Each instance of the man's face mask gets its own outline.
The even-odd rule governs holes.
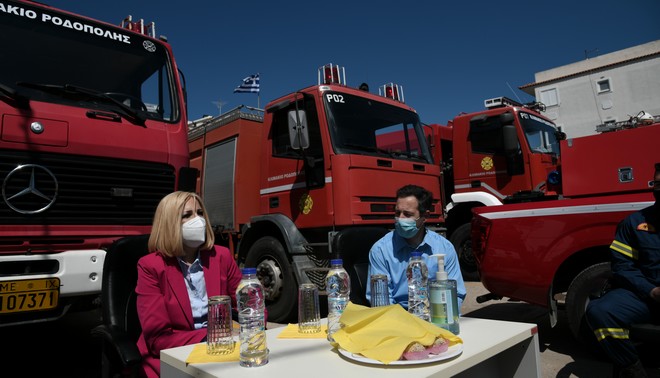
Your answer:
[[[204,218],[198,216],[186,222],[182,226],[182,234],[183,244],[188,247],[192,248],[196,248],[205,242],[206,227],[206,223]]]
[[[415,236],[419,230],[415,222],[420,218],[415,219],[409,218],[395,218],[395,232],[402,237],[407,239],[411,238]]]

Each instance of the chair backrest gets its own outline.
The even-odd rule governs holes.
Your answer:
[[[104,262],[101,294],[103,321],[105,325],[118,328],[125,331],[133,340],[137,340],[141,331],[139,320],[137,316],[135,287],[137,282],[137,260],[148,253],[148,241],[149,235],[137,235],[119,239],[112,244],[107,253]]]
[[[343,259],[343,265],[349,274],[351,281],[351,290],[350,299],[352,303],[369,306],[368,302],[365,295],[369,279],[367,275],[369,259],[369,252],[373,244],[390,231],[383,227],[354,227],[342,230],[338,232],[333,240],[333,253],[339,256]]]

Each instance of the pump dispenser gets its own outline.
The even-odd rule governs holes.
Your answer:
[[[430,256],[438,258],[436,278],[429,283],[429,295],[431,311],[431,322],[436,325],[445,329],[456,335],[460,333],[459,322],[459,314],[457,292],[457,284],[456,280],[448,279],[448,275],[444,268],[444,264],[445,254],[434,254]]]

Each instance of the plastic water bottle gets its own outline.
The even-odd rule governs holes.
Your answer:
[[[326,277],[326,288],[328,299],[328,340],[334,342],[333,334],[341,328],[339,320],[343,312],[349,301],[350,293],[350,278],[347,272],[343,267],[343,263],[342,259],[332,259],[330,269]]]
[[[428,295],[428,268],[421,257],[422,253],[418,251],[411,252],[411,258],[406,271],[408,282],[408,311],[423,320],[430,321],[430,313]]]
[[[263,288],[260,282],[256,276],[256,268],[244,268],[242,271],[242,279],[238,286],[236,293],[238,316],[240,327],[239,331],[240,351],[240,365],[246,367],[254,367],[264,365],[268,363],[269,351],[267,347],[265,328],[265,301]]]

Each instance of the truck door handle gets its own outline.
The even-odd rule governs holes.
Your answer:
[[[270,209],[279,207],[279,197],[271,197],[269,200],[269,207],[272,208]]]

